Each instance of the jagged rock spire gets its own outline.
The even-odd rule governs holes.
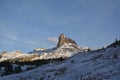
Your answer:
[[[60,34],[59,39],[59,43],[58,41],[57,47],[59,47],[65,44],[65,36],[62,32],[62,34]]]
[[[66,36],[62,33],[61,35],[60,33],[59,40],[59,41],[57,45],[58,48],[65,44],[65,43],[69,44],[68,43],[74,44],[72,45],[77,46],[77,43],[73,40],[69,38],[65,37]]]

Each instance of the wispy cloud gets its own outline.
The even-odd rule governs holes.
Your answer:
[[[56,44],[58,43],[58,38],[54,37],[49,37],[48,40],[49,41]]]
[[[17,41],[17,39],[16,35],[6,34],[0,34],[0,36],[4,37],[5,38],[11,39],[12,40]]]
[[[33,40],[26,38],[28,39],[24,38],[23,38],[17,35],[15,31],[8,30],[7,28],[3,27],[1,27],[1,28],[0,32],[1,30],[0,34],[0,38],[2,38],[4,42],[5,37],[6,38],[10,40],[15,42],[13,43],[25,45],[28,44],[35,44],[37,43]],[[7,44],[7,40],[5,43]]]
[[[4,38],[10,39],[16,41],[17,41],[17,37],[15,33],[13,32],[12,32],[6,28],[4,27],[0,27],[0,36]]]

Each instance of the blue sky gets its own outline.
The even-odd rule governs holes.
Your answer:
[[[79,46],[87,46],[95,49],[109,44],[115,40],[116,38],[120,39],[120,0],[0,0],[0,52],[3,51],[9,51],[20,50],[24,52],[28,52],[33,50],[34,48],[41,47],[50,48],[56,46],[57,38],[58,37],[60,33],[64,33],[67,37],[69,37],[73,39],[77,42]]]

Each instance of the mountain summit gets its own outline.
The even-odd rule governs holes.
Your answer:
[[[59,41],[57,45],[58,48],[65,44],[65,43],[68,44],[70,43],[75,46],[78,46],[76,42],[73,40],[67,37],[64,37],[66,36],[62,33],[61,35],[60,33],[59,40]]]
[[[67,37],[64,37],[66,36],[62,33],[61,35],[60,33],[59,40],[57,46],[49,49],[41,48],[37,48],[30,52],[28,53],[30,54],[23,53],[17,52],[19,51],[15,52],[9,52],[2,54],[1,52],[0,57],[0,62],[8,60],[10,61],[11,60],[26,61],[40,60],[45,59],[52,59],[63,58],[67,58],[72,56],[78,53],[79,52],[84,52],[89,50],[87,48],[79,47],[75,41]]]
[[[38,54],[41,56],[34,59],[32,60],[41,59],[51,59],[62,58],[60,57],[65,58],[70,57],[76,54],[76,53],[85,51],[85,49],[81,47],[79,47],[75,41],[67,37],[64,37],[66,36],[62,33],[63,34],[60,34],[58,43],[56,47],[48,49],[42,50],[41,49],[41,48],[36,50],[36,49],[31,52],[28,53],[33,54]]]

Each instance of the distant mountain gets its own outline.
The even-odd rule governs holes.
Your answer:
[[[62,33],[63,34],[60,34],[58,43],[56,47],[49,49],[47,49],[39,48],[39,50],[37,49],[36,51],[36,49],[31,52],[28,53],[33,54],[38,54],[41,56],[36,58],[37,59],[47,59],[58,58],[62,57],[63,58],[70,57],[79,52],[89,51],[87,50],[90,48],[85,48],[79,47],[75,41],[69,38],[65,37],[66,36]]]
[[[59,52],[58,54],[56,53],[50,53],[53,55],[57,54],[55,55],[61,54],[65,51],[72,52],[77,52],[73,56],[63,61],[53,63],[49,63],[45,65],[43,65],[39,67],[32,70],[20,73],[7,76],[3,77],[0,78],[0,80],[120,80],[120,48],[119,41],[117,41],[117,43],[115,42],[110,45],[109,46],[109,47],[104,48],[87,52],[78,52],[76,51],[80,50],[74,47],[70,45],[72,44],[66,43],[56,48],[51,49],[47,52],[51,51],[55,52]],[[68,49],[68,50],[66,49],[67,47]],[[38,53],[40,53],[39,51]],[[69,54],[71,54],[70,52]],[[74,49],[76,50],[73,50]]]
[[[59,39],[59,41],[56,47],[49,49],[41,48],[37,48],[34,50],[28,53],[22,53],[22,52],[18,50],[13,52],[7,52],[5,51],[0,53],[0,76],[4,76],[17,73],[24,71],[25,71],[36,68],[36,67],[50,63],[62,61],[66,59],[71,57],[80,52],[85,52],[89,50],[88,48],[79,47],[75,41],[69,38],[65,37],[65,35],[64,34],[60,34]]]
[[[21,62],[28,61],[38,60],[47,59],[51,59],[62,58],[60,57],[65,58],[70,57],[78,53],[79,52],[89,51],[88,50],[88,48],[85,48],[79,47],[75,41],[69,38],[65,37],[66,36],[62,33],[61,35],[60,33],[59,40],[59,41],[56,47],[49,49],[41,48],[37,48],[34,50],[28,53],[23,53],[19,51],[9,52],[4,52],[0,53],[0,62],[7,60],[12,61],[16,60]]]

